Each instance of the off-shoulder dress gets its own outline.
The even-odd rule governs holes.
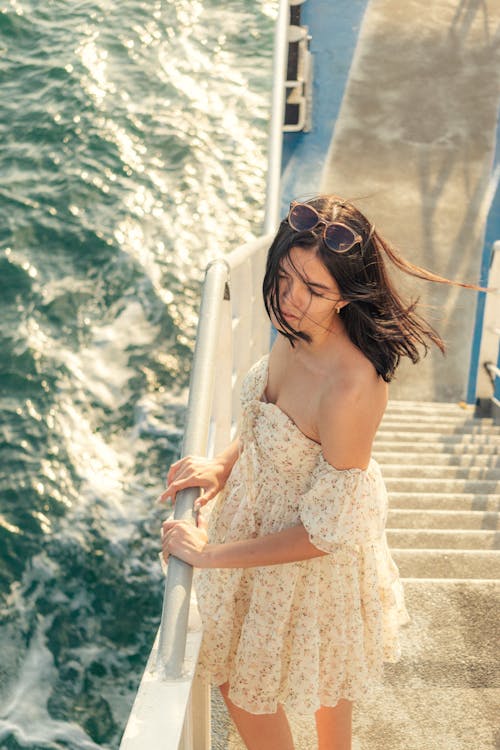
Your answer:
[[[303,523],[314,545],[329,554],[304,561],[243,569],[203,569],[196,572],[195,585],[204,628],[198,668],[215,684],[230,683],[230,698],[235,704],[254,714],[273,713],[280,702],[300,714],[314,713],[321,706],[334,706],[341,698],[356,700],[366,697],[383,678],[383,662],[397,662],[400,658],[399,627],[410,621],[398,569],[391,556],[386,540],[387,495],[379,464],[372,458],[367,469],[336,470],[324,458],[319,444],[306,437],[281,409],[265,400],[268,363],[267,354],[252,366],[242,384],[241,451],[225,486],[214,501],[208,527],[209,543],[221,543],[267,535]]]

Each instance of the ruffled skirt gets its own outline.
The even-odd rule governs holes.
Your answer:
[[[383,677],[383,662],[397,662],[401,656],[398,629],[409,620],[398,570],[389,554],[385,534],[380,541],[363,548],[339,544],[333,553],[306,561],[246,569],[213,569],[197,571],[195,582],[204,631],[199,661],[200,671],[214,684],[230,683],[229,697],[237,705],[254,714],[274,713],[280,703],[298,713],[311,714],[323,706],[334,706],[342,698],[353,701],[363,699]]]

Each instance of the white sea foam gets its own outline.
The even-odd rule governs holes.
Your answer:
[[[112,323],[94,327],[92,343],[77,353],[72,353],[65,349],[59,352],[59,356],[71,369],[75,377],[87,391],[91,393],[108,408],[117,410],[129,397],[128,381],[135,375],[135,370],[129,366],[129,352],[132,347],[148,345],[153,341],[157,333],[157,328],[149,323],[139,302],[134,299],[129,299]]]
[[[100,750],[100,746],[94,743],[79,725],[75,723],[52,719],[48,711],[47,701],[57,677],[57,668],[52,655],[46,644],[44,629],[47,627],[47,622],[41,617],[36,632],[33,636],[21,667],[17,681],[13,685],[9,694],[4,698],[0,714],[0,741],[12,734],[21,745],[48,746],[59,740],[72,743],[82,750]]]
[[[197,318],[199,283],[206,261],[235,247],[259,230],[263,215],[268,116],[271,85],[272,20],[276,10],[276,0],[258,0],[251,10],[240,0],[224,5],[188,0],[142,2],[110,3],[44,5],[34,0],[8,0],[14,32],[0,41],[8,69],[4,121],[0,120],[11,161],[4,176],[12,232],[10,260],[24,272],[11,333],[19,379],[25,389],[13,414],[12,435],[25,428],[16,450],[23,452],[22,487],[11,484],[15,494],[28,486],[29,498],[16,516],[16,507],[2,508],[2,534],[9,534],[14,561],[8,575],[16,576],[27,550],[30,558],[3,605],[1,625],[0,746],[10,733],[23,747],[82,750],[117,746],[133,691],[135,657],[143,647],[140,615],[130,613],[139,638],[112,629],[113,611],[105,613],[106,585],[123,582],[123,597],[154,590],[154,575],[148,567],[156,533],[153,500],[161,489],[166,467],[156,465],[177,450],[186,402],[185,373]],[[69,683],[63,669],[78,661],[81,684],[65,710],[102,694],[113,715],[108,726],[96,726],[94,741],[77,724],[52,719],[47,701],[62,699]],[[158,352],[154,345],[163,330],[167,339]],[[90,709],[81,709],[82,724],[92,718]],[[117,631],[124,653],[112,645]],[[91,671],[103,665],[102,677]],[[32,370],[25,378],[24,361]]]

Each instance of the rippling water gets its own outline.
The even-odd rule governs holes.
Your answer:
[[[0,438],[2,453],[0,508],[0,748],[116,748],[160,618],[162,583],[157,554],[161,511],[152,507],[167,466],[180,447],[202,269],[210,256],[228,251],[259,231],[262,223],[275,3],[258,0],[85,1],[57,0],[10,0],[0,13],[0,71],[2,90],[0,117],[0,337]]]

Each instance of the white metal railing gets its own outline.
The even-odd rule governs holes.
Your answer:
[[[239,248],[224,259],[213,261],[206,269],[191,378],[186,426],[182,454],[213,455],[227,445],[236,431],[239,414],[239,387],[243,376],[251,364],[269,349],[270,328],[262,299],[261,284],[265,259],[271,236],[265,236]],[[196,677],[196,663],[201,637],[201,625],[194,596],[191,591],[192,567],[173,557],[169,561],[166,580],[162,620],[119,750],[207,750],[210,746],[210,707],[208,686]],[[193,520],[193,502],[198,493],[194,488],[178,494],[174,517]]]
[[[285,106],[285,83],[288,53],[288,35],[290,8],[289,0],[280,0],[276,25],[273,61],[273,83],[271,109],[271,118],[268,147],[268,165],[266,189],[266,210],[263,230],[265,234],[273,232],[279,223],[281,195],[281,180],[283,129]]]
[[[182,454],[214,455],[229,443],[236,432],[240,412],[239,395],[241,380],[251,364],[268,351],[270,342],[270,325],[263,305],[261,287],[266,256],[271,238],[279,222],[281,199],[281,168],[285,98],[285,80],[288,48],[289,0],[279,0],[274,49],[272,106],[268,148],[268,163],[264,236],[237,249],[226,257],[212,262],[206,271],[191,379],[186,428]],[[201,638],[201,625],[194,595],[191,591],[192,569],[173,557],[169,559],[161,624],[120,745],[120,750],[210,750],[210,710],[209,689],[196,674],[196,664]],[[187,490],[177,495],[175,517],[193,520],[193,501],[197,494],[197,490]]]

